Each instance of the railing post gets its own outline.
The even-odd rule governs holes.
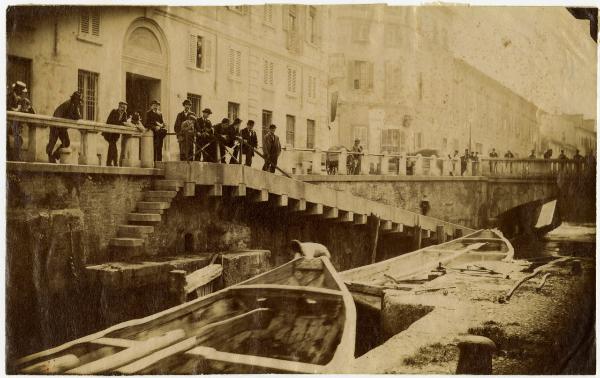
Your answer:
[[[136,136],[130,135],[122,135],[122,138],[125,138],[123,157],[122,166],[129,167],[140,167],[141,163],[140,158],[140,138]]]
[[[468,158],[467,157],[467,162],[466,167],[465,176],[472,176],[472,161]]]
[[[79,130],[81,137],[80,145],[79,158],[78,163],[82,165],[98,165],[99,163],[96,153],[98,145],[98,132],[91,131],[85,130]]]
[[[153,134],[153,130],[147,130],[142,134],[141,141],[140,150],[141,166],[144,168],[154,168],[154,153]]]
[[[360,174],[367,174],[367,176],[370,172],[370,157],[371,156],[366,153],[361,154],[363,155],[354,155],[355,158],[360,158]]]
[[[315,148],[313,154],[312,162],[312,166],[311,170],[313,175],[320,175],[321,173],[321,162],[322,158],[320,149],[319,148]]]
[[[414,172],[412,173],[416,176],[420,176],[423,175],[423,159],[421,155],[419,153],[416,157],[414,168]]]
[[[346,149],[342,147],[340,154],[339,153],[338,168],[338,174],[343,174],[341,175],[347,174],[347,164],[348,154]]]
[[[28,140],[27,151],[25,155],[22,150],[21,155],[26,157],[25,161],[34,162],[48,162],[48,156],[46,152],[46,148],[48,143],[49,137],[49,128],[46,126],[42,126],[35,124],[28,124]]]
[[[451,174],[451,167],[452,167],[451,163],[451,159],[449,157],[448,159],[444,158],[442,161],[442,170],[441,175],[444,176],[450,176]]]
[[[472,162],[473,168],[473,176],[479,176],[480,174],[480,165],[479,161],[474,161]]]
[[[380,174],[383,175],[388,175],[389,173],[389,155],[388,155],[384,153],[382,157],[381,158],[381,163],[380,167],[381,171]]]
[[[398,159],[398,175],[402,176],[406,176],[406,168],[407,160],[406,156],[400,156]]]
[[[430,163],[429,176],[439,176],[440,174],[438,167],[438,159],[436,155],[432,155],[429,159],[430,159]]]

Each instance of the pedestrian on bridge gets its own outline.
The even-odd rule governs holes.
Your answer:
[[[202,112],[202,117],[197,119],[195,128],[196,134],[196,145],[195,160],[198,161],[213,162],[213,159],[216,154],[215,145],[213,140],[214,132],[211,122],[209,118],[212,113],[211,108],[205,108]]]
[[[186,134],[181,131],[182,124],[190,119],[189,116],[190,114],[194,115],[194,122],[196,118],[195,115],[191,110],[191,102],[189,99],[185,99],[182,104],[184,108],[183,112],[178,113],[176,119],[174,126],[174,132],[176,133],[179,146],[180,156],[180,161],[193,160],[193,144],[191,148],[192,152],[192,159],[189,158],[189,146],[186,144],[184,147],[184,140],[186,140]]]
[[[146,117],[146,121],[145,126],[154,132],[154,138],[153,142],[154,146],[154,161],[162,161],[162,157],[163,141],[167,134],[167,129],[166,129],[162,114],[159,110],[160,106],[160,102],[154,99],[151,103],[151,109],[147,112]]]
[[[241,121],[239,118],[235,118],[235,119],[231,125],[228,129],[227,137],[228,139],[227,143],[227,147],[229,147],[233,149],[231,157],[228,164],[241,164],[242,160],[240,152],[240,141],[238,140],[240,136],[240,129]]]
[[[49,142],[46,148],[46,150],[50,163],[56,163],[60,157],[59,153],[60,149],[70,147],[70,139],[66,128],[50,127]],[[82,107],[81,94],[78,90],[71,95],[70,99],[62,103],[53,113],[53,117],[77,120],[81,119],[81,105]],[[58,149],[54,150],[55,145],[59,138],[61,143]]]
[[[509,159],[510,159],[514,158],[514,154],[509,150],[507,150],[506,154],[505,152],[504,158]]]
[[[214,126],[214,138],[216,145],[214,151],[215,151],[215,155],[213,159],[215,162],[226,163],[226,159],[225,152],[226,151],[225,146],[229,145],[229,132],[230,126],[228,118],[223,118],[221,123]],[[216,154],[218,151],[218,155]]]
[[[254,120],[248,120],[246,128],[243,129],[240,134],[243,142],[241,148],[242,153],[245,157],[245,166],[252,166],[252,159],[254,155],[254,149],[258,147],[258,142],[256,133],[253,129],[254,125]]]
[[[117,142],[120,137],[120,133],[115,133],[103,132],[102,135],[109,145],[107,155],[107,166],[118,166],[119,164],[117,160],[118,156],[117,146]],[[124,101],[119,101],[118,108],[111,110],[107,119],[106,123],[112,125],[116,125],[125,126],[128,121],[127,108],[128,104]]]
[[[180,147],[180,161],[193,161],[194,159],[195,128],[197,120],[195,114],[192,112],[188,112],[186,118],[179,127],[179,131],[177,135]]]
[[[265,161],[262,170],[274,173],[277,165],[277,161],[279,156],[281,152],[281,147],[279,139],[277,135],[275,135],[276,125],[271,124],[263,142],[264,157]]]

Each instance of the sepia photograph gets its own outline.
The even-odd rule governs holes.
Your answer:
[[[153,5],[120,4],[10,3],[4,6],[6,90],[5,217],[5,374],[17,375],[355,374],[596,375],[596,216],[598,9],[582,4],[532,6],[468,4],[336,3],[179,3],[166,1]]]

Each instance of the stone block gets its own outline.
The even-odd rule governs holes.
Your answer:
[[[224,253],[222,256],[223,274],[224,284],[226,287],[246,280],[271,269],[270,263],[269,259],[270,259],[271,252],[267,250],[242,250],[240,251]]]
[[[384,338],[386,339],[407,329],[412,324],[432,311],[435,307],[415,303],[411,303],[403,298],[410,294],[401,294],[395,295],[388,291],[384,291],[381,313],[381,328]]]

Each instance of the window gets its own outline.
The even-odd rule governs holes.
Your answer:
[[[369,40],[370,28],[370,24],[366,22],[356,22],[352,24],[352,32],[353,40],[356,42],[368,42]]]
[[[269,127],[272,123],[272,111],[267,110],[263,110],[262,113],[262,127],[263,137],[266,135],[269,130]]]
[[[292,31],[296,31],[297,29],[297,16],[296,5],[289,5],[288,7],[287,24],[288,30]]]
[[[194,68],[208,70],[210,66],[211,41],[207,38],[201,35],[189,34],[189,45],[188,62],[189,66]]]
[[[273,23],[273,5],[271,4],[266,4],[264,5],[263,22],[270,25],[274,24]]]
[[[313,120],[307,119],[307,134],[306,147],[309,148],[314,148],[315,146],[315,121]]]
[[[313,100],[317,98],[316,94],[317,78],[314,76],[309,75],[308,78],[308,98]]]
[[[98,80],[99,74],[82,70],[78,70],[78,89],[82,95],[83,106],[82,109],[82,117],[87,120],[96,121],[97,119],[98,86]]]
[[[381,152],[384,153],[384,152],[391,153],[400,153],[400,130],[396,129],[382,129]]]
[[[293,147],[294,147],[295,135],[295,117],[291,115],[286,115],[286,145]]]
[[[355,139],[359,139],[360,140],[360,144],[364,149],[368,144],[368,130],[366,126],[353,126],[353,140],[350,142],[353,144]]]
[[[385,24],[384,28],[385,38],[385,46],[388,47],[399,47],[400,43],[400,28],[398,25],[392,24]]]
[[[86,7],[81,10],[80,16],[79,31],[79,36],[82,37],[92,38],[96,38],[100,36],[100,15],[98,10],[91,7]]]
[[[31,78],[31,67],[32,61],[29,59],[22,58],[14,56],[8,55],[7,64],[7,84],[10,85],[17,81],[21,81],[27,85],[28,94],[28,98],[32,101],[32,95],[31,91],[32,87]]]
[[[201,112],[201,96],[199,95],[189,93],[187,94],[187,98],[191,103],[191,111],[197,115],[198,116],[200,116]]]
[[[239,118],[239,115],[240,103],[228,102],[228,119],[232,122],[237,118]]]
[[[353,61],[351,64],[351,69],[352,89],[373,89],[373,63],[364,61]]]
[[[236,13],[243,15],[247,14],[247,6],[243,5],[239,5],[235,6],[227,6],[227,9]]]
[[[289,67],[287,69],[287,89],[288,93],[293,94],[297,93],[296,92],[296,83],[297,71],[295,68]]]
[[[230,48],[229,51],[228,61],[229,69],[229,76],[235,78],[241,78],[241,51]]]
[[[313,44],[316,43],[316,8],[313,6],[309,6],[309,13],[307,31],[308,37],[308,41]]]
[[[263,84],[267,86],[273,86],[274,80],[274,64],[273,62],[266,59],[264,59],[263,64]]]

